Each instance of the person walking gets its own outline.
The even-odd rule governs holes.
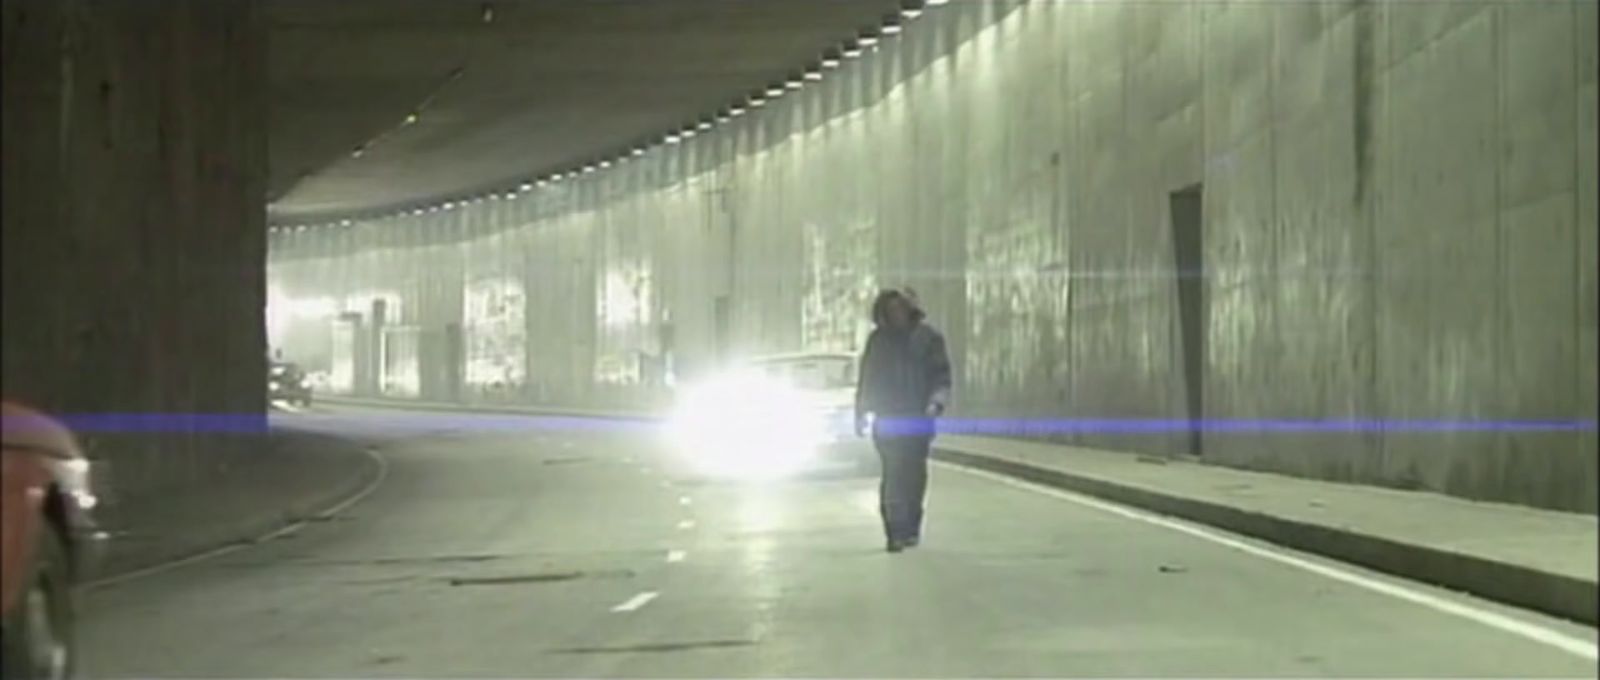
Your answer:
[[[880,511],[890,553],[920,544],[930,449],[935,432],[934,420],[944,412],[951,394],[951,368],[943,336],[924,321],[925,317],[913,290],[883,290],[874,301],[871,312],[875,326],[868,338],[860,362],[855,409],[857,435],[864,436],[869,428],[882,465],[880,485]]]

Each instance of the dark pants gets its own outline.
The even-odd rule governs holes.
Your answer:
[[[880,484],[880,512],[888,541],[898,541],[920,537],[928,473],[928,462],[932,436],[924,434],[880,435],[873,439],[882,464],[882,474]]]

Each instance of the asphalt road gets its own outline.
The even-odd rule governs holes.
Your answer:
[[[307,420],[304,426],[380,437],[388,474],[370,494],[335,518],[253,546],[92,591],[85,602],[86,672],[97,677],[532,677],[1409,676],[1595,677],[1594,661],[1448,610],[1385,594],[1021,484],[942,466],[933,475],[925,546],[896,556],[884,553],[875,512],[875,480],[839,476],[760,484],[705,482],[685,475],[648,433],[529,426],[510,420],[413,423],[400,429],[391,413],[382,425]],[[1543,631],[1593,641],[1594,630],[1313,559],[1335,569]]]

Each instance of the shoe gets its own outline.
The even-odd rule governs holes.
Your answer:
[[[887,543],[886,550],[890,553],[897,553],[902,552],[905,547],[903,542],[895,540],[891,540]]]
[[[917,547],[920,543],[920,537],[913,536],[902,540],[901,543],[904,548],[912,548]]]

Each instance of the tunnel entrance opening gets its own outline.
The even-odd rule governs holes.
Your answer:
[[[1186,418],[1188,422],[1185,454],[1199,457],[1203,450],[1202,423],[1204,418],[1203,387],[1206,336],[1207,332],[1203,228],[1203,204],[1202,185],[1196,184],[1172,193],[1169,198],[1170,218],[1175,265],[1179,336]]]

